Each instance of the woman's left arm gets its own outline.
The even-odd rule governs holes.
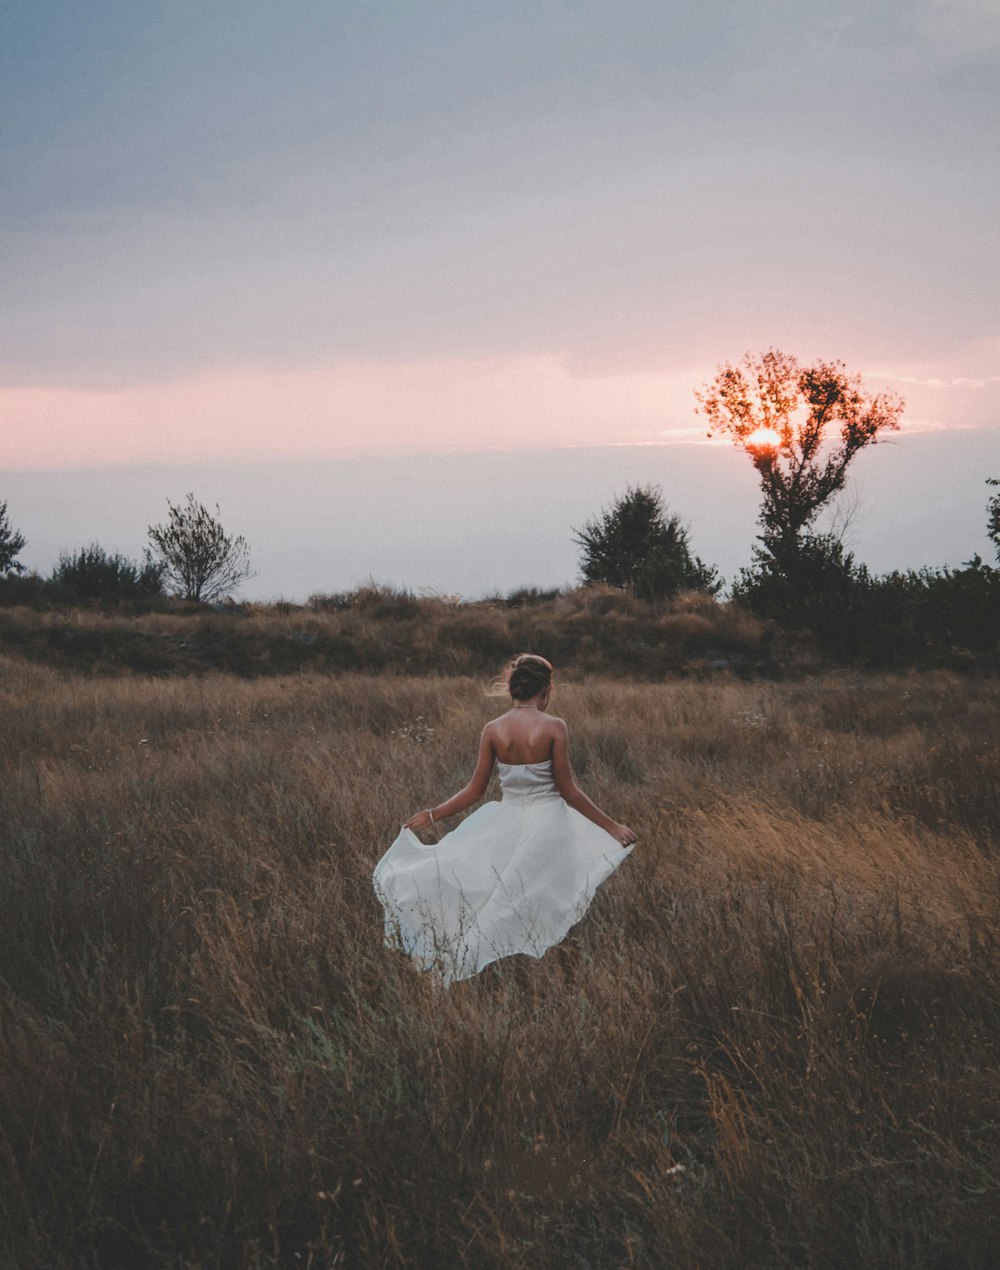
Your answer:
[[[495,755],[487,724],[481,736],[476,767],[467,785],[460,791],[438,806],[418,812],[404,823],[404,828],[419,830],[462,811],[482,799],[487,789],[495,761]]]

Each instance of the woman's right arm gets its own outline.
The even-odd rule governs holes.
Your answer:
[[[553,775],[557,790],[567,804],[611,835],[624,848],[636,843],[636,836],[630,828],[612,819],[585,794],[576,783],[569,760],[568,749],[568,731],[563,720],[553,719],[554,729],[552,755]]]
[[[481,736],[476,766],[468,784],[459,792],[438,806],[417,813],[404,822],[404,827],[414,830],[419,830],[464,810],[482,798],[486,792],[495,761],[488,724]]]

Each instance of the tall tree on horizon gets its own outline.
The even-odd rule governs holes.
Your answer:
[[[802,368],[794,357],[772,349],[756,357],[748,352],[739,363],[722,365],[713,381],[695,394],[701,413],[708,419],[710,436],[726,435],[749,455],[759,475],[762,497],[759,519],[764,553],[783,569],[800,557],[807,532],[822,508],[844,487],[848,468],[855,455],[866,446],[878,442],[881,433],[898,429],[904,402],[891,393],[865,394],[860,375],[849,373],[842,361],[818,362]]]

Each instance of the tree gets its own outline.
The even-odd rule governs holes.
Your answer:
[[[187,600],[207,602],[226,596],[243,580],[254,575],[249,566],[249,548],[244,538],[226,536],[221,523],[188,492],[185,504],[176,506],[168,500],[169,516],[165,524],[149,527],[148,534],[163,570],[163,579]]]
[[[995,494],[990,497],[987,504],[987,533],[994,545],[998,563],[1000,563],[1000,494]],[[988,479],[987,484],[992,487],[1000,487],[1000,479]]]
[[[860,375],[850,375],[842,362],[820,362],[801,368],[795,358],[773,349],[755,358],[748,352],[738,365],[723,364],[714,380],[696,395],[701,411],[709,420],[709,435],[725,434],[747,452],[759,474],[763,499],[759,520],[763,547],[781,568],[789,565],[801,552],[805,534],[822,508],[844,487],[847,469],[857,452],[878,440],[880,433],[897,429],[904,402],[893,394],[864,395]]]
[[[715,593],[722,585],[715,568],[706,565],[690,551],[687,531],[676,514],[668,514],[658,487],[631,487],[598,517],[574,532],[574,539],[583,549],[581,571],[585,581],[597,581],[631,591],[644,600],[664,598],[681,589],[697,589]]]
[[[25,568],[16,558],[25,545],[26,540],[22,534],[14,530],[9,520],[6,502],[0,502],[0,573],[23,573]]]

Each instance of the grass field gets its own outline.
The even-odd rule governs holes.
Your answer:
[[[83,677],[8,655],[1,659],[0,1256],[9,1267],[470,1267],[908,1267],[962,1270],[995,1265],[1000,1233],[1000,745],[1000,683],[941,674],[893,678],[840,674],[791,682],[581,680],[560,685],[554,709],[569,721],[580,784],[639,835],[639,846],[565,944],[538,962],[514,958],[444,992],[384,948],[370,871],[404,816],[454,791],[467,778],[481,724],[498,709],[479,678],[324,676]]]

